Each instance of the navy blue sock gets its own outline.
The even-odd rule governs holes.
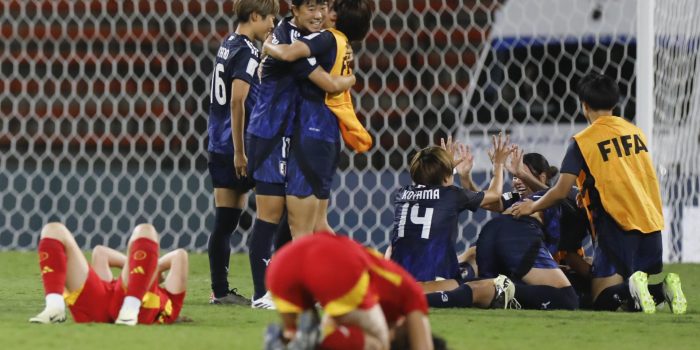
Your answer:
[[[665,296],[663,290],[663,283],[658,283],[656,284],[650,284],[648,285],[648,289],[653,298],[656,305],[657,305],[665,301]]]
[[[471,286],[462,283],[458,288],[448,291],[443,291],[426,294],[429,306],[435,308],[444,308],[467,307],[471,307],[473,304],[473,296]]]
[[[521,305],[525,309],[552,310],[564,309],[567,310],[573,310],[578,308],[579,304],[578,296],[572,286],[559,288],[543,285],[533,285],[517,284],[515,290],[515,298]]]
[[[631,296],[628,283],[627,282],[609,287],[603,290],[596,299],[593,304],[593,309],[600,311],[615,311],[624,303],[631,300]]]
[[[272,241],[279,225],[256,219],[253,228],[249,242],[249,257],[254,287],[254,294],[253,299],[259,299],[266,293],[265,280],[265,273],[271,257]]]
[[[227,278],[228,274],[230,254],[231,250],[230,243],[230,238],[238,224],[242,209],[222,207],[217,207],[215,213],[215,219],[214,228],[210,236],[208,244],[208,251],[211,279],[211,287],[215,297],[222,297],[228,294],[229,287]]]
[[[279,227],[276,232],[274,244],[274,251],[278,250],[287,243],[292,240],[291,231],[289,226],[286,211],[280,221]]]

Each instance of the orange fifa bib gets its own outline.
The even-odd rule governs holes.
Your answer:
[[[355,112],[349,90],[336,94],[326,94],[325,102],[327,106],[334,114],[338,120],[341,133],[346,144],[359,153],[365,152],[371,148],[372,144],[372,139],[369,133],[360,122]],[[334,29],[329,29],[335,38],[337,52],[335,61],[330,73],[333,76],[349,76],[352,72],[349,63],[349,56],[347,48],[349,44],[347,37],[341,32]]]
[[[594,180],[593,186],[598,191],[603,208],[617,223],[624,231],[638,230],[645,234],[663,230],[664,223],[659,186],[657,178],[647,145],[647,140],[641,129],[619,117],[606,116],[601,117],[574,137]],[[577,180],[578,187],[585,193],[584,201],[590,219],[590,198],[587,192],[586,174],[582,171]]]

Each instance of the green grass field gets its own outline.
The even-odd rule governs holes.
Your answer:
[[[0,349],[85,349],[96,350],[121,349],[260,349],[265,325],[276,320],[275,312],[232,306],[208,306],[209,288],[207,255],[191,255],[190,287],[182,314],[194,319],[193,323],[164,326],[152,326],[122,327],[105,324],[76,325],[70,320],[63,324],[49,326],[30,324],[26,321],[43,309],[43,296],[35,253],[0,252]],[[680,274],[689,303],[688,314],[676,317],[666,309],[654,315],[632,313],[556,312],[512,310],[439,310],[431,313],[431,324],[435,333],[446,338],[450,349],[674,349],[700,349],[700,265],[668,265],[666,269]],[[250,295],[252,288],[247,256],[235,255],[232,260],[232,286],[237,286],[244,295]]]

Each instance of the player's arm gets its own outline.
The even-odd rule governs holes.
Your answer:
[[[263,53],[278,60],[289,62],[292,62],[302,58],[310,57],[312,55],[310,47],[302,41],[296,41],[291,44],[273,44],[271,38],[268,38],[263,45]]]
[[[235,153],[234,154],[234,164],[237,177],[243,177],[247,176],[246,172],[247,164],[247,158],[245,154],[244,136],[245,120],[245,102],[249,93],[250,83],[240,79],[234,79],[232,83],[232,88],[230,108],[231,108],[231,118],[232,136]]]
[[[474,192],[479,192],[480,190],[474,182],[472,178],[471,171],[473,169],[474,159],[470,147],[460,143],[452,141],[452,137],[448,136],[446,143],[445,139],[441,138],[441,147],[451,154],[454,164],[455,171],[459,175],[461,187]]]
[[[529,172],[525,171],[525,166],[523,160],[524,154],[524,150],[518,147],[518,145],[512,145],[512,152],[510,162],[507,162],[506,165],[507,170],[516,177],[520,179],[526,186],[530,188],[534,191],[538,191],[550,188]]]
[[[332,76],[318,65],[308,77],[312,82],[327,93],[331,94],[335,94],[343,92],[351,88],[356,82],[354,74],[349,76]]]
[[[417,310],[409,313],[406,317],[405,322],[411,350],[418,350],[422,349],[431,350],[433,349],[432,335],[428,318],[423,312]]]
[[[174,250],[166,254],[159,258],[158,263],[158,273],[162,273],[162,272],[170,270],[173,263],[174,259],[176,259],[178,255],[178,251]]]
[[[497,137],[493,135],[492,142],[493,149],[489,150],[489,156],[492,162],[494,174],[489,187],[484,193],[484,197],[480,206],[485,209],[501,203],[501,199],[504,182],[504,165],[507,158],[510,153],[512,148],[509,147],[509,135],[504,139],[500,133]]]
[[[112,281],[114,278],[111,268],[114,267],[119,268],[123,268],[127,261],[127,257],[123,253],[102,245],[98,245],[93,250],[91,261],[91,265],[101,280],[108,281]]]

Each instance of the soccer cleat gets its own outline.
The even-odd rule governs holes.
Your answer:
[[[285,350],[286,346],[282,340],[283,336],[282,335],[282,330],[280,326],[276,324],[269,324],[266,330],[264,337],[264,343],[263,348],[266,350]]]
[[[671,310],[675,314],[685,314],[687,309],[687,301],[681,288],[681,284],[679,275],[672,273],[668,273],[663,282],[663,288],[665,300],[668,304]]]
[[[42,312],[35,316],[29,319],[29,323],[50,324],[57,323],[61,323],[65,322],[66,318],[65,311],[57,308],[50,308],[46,307]]]
[[[139,309],[134,309],[122,307],[116,320],[114,324],[123,325],[134,326],[138,323],[138,319]]]
[[[287,350],[313,350],[317,348],[320,343],[321,339],[320,321],[318,315],[315,310],[308,310],[299,315],[299,322],[295,337],[287,346]]]
[[[254,309],[261,309],[276,310],[276,307],[269,292],[267,292],[264,296],[258,299],[252,301],[251,307]]]
[[[226,296],[218,298],[212,293],[210,297],[209,303],[212,304],[222,305],[227,304],[249,306],[251,305],[251,301],[238,293],[236,287],[235,289],[230,290]]]
[[[630,276],[629,281],[629,287],[630,293],[634,301],[634,305],[637,310],[640,310],[647,314],[653,314],[656,310],[656,305],[648,289],[648,276],[645,272],[637,271]]]
[[[498,277],[494,279],[495,294],[490,306],[490,308],[501,309],[509,309],[507,308],[520,309],[520,304],[514,299],[515,291],[515,286],[513,282],[507,277],[503,275],[499,275]]]

